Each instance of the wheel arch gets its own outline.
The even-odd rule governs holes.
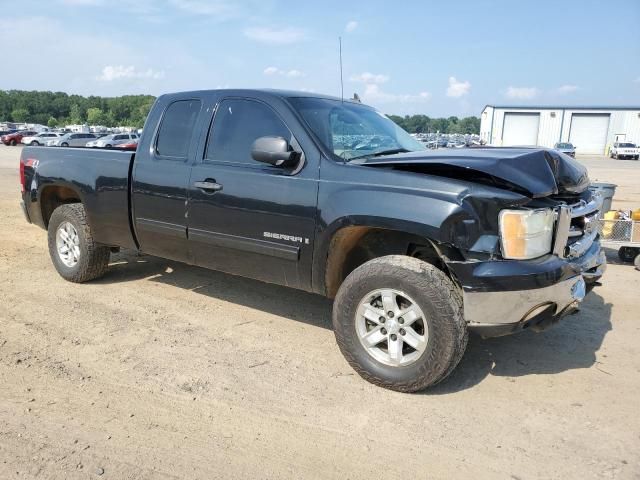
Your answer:
[[[79,191],[71,186],[58,184],[54,184],[52,185],[45,185],[40,192],[40,209],[44,228],[48,228],[49,221],[55,209],[64,204],[77,203],[84,203],[81,195]]]
[[[314,262],[314,283],[316,291],[330,298],[334,298],[342,282],[355,268],[372,259],[388,255],[403,255],[418,258],[433,265],[451,277],[451,273],[448,268],[445,259],[450,258],[457,259],[462,258],[458,250],[435,239],[438,230],[426,225],[403,221],[390,221],[390,219],[366,219],[349,218],[338,222],[330,228],[320,244],[324,246],[316,256]]]

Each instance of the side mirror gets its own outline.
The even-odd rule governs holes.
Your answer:
[[[298,162],[299,158],[299,154],[292,149],[287,140],[281,137],[271,136],[264,136],[255,140],[252,146],[251,153],[253,159],[257,161],[280,167],[294,167]]]

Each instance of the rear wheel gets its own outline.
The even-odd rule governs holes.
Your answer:
[[[618,251],[618,255],[619,259],[623,262],[633,262],[636,257],[640,252],[640,249],[632,247],[621,247]]]
[[[93,238],[91,230],[86,218],[85,210],[82,204],[76,203],[59,206],[52,214],[48,227],[48,242],[50,255],[57,271],[66,280],[77,283],[89,281],[100,277],[106,272],[110,256],[110,248],[97,244]]]
[[[11,139],[9,143],[11,147],[12,146],[16,146],[17,144],[16,140],[15,139]]]
[[[29,144],[32,146],[38,146],[39,144],[38,142],[34,140],[35,141],[33,141]]]
[[[404,392],[412,392],[424,389],[443,380],[451,373],[462,357],[467,344],[467,331],[463,316],[461,295],[458,289],[446,275],[432,265],[415,258],[394,255],[375,259],[360,266],[349,275],[340,288],[334,302],[333,324],[337,342],[343,354],[351,366],[364,378],[370,382],[382,387]]]
[[[109,149],[113,147],[112,146],[111,144],[107,144],[106,146],[105,144],[105,148]]]
[[[59,145],[62,147],[67,147],[70,145],[66,142],[64,142]]]

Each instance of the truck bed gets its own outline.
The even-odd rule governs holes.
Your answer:
[[[20,160],[24,162],[25,188],[28,194],[23,196],[25,200],[25,208],[29,221],[46,228],[48,214],[47,199],[64,196],[63,187],[67,186],[79,194],[84,205],[95,238],[99,243],[130,248],[136,248],[130,221],[129,181],[135,153],[86,148],[42,147],[24,147]]]

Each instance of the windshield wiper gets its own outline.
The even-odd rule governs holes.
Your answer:
[[[372,154],[368,156],[376,157],[380,156],[391,155],[399,153],[407,153],[411,151],[405,148],[395,148],[393,149],[389,149],[373,153],[374,154]]]
[[[354,160],[372,157],[382,156],[395,154],[400,153],[407,153],[411,151],[404,148],[396,148],[392,149],[383,150],[378,152],[355,156],[344,160],[348,162]]]

